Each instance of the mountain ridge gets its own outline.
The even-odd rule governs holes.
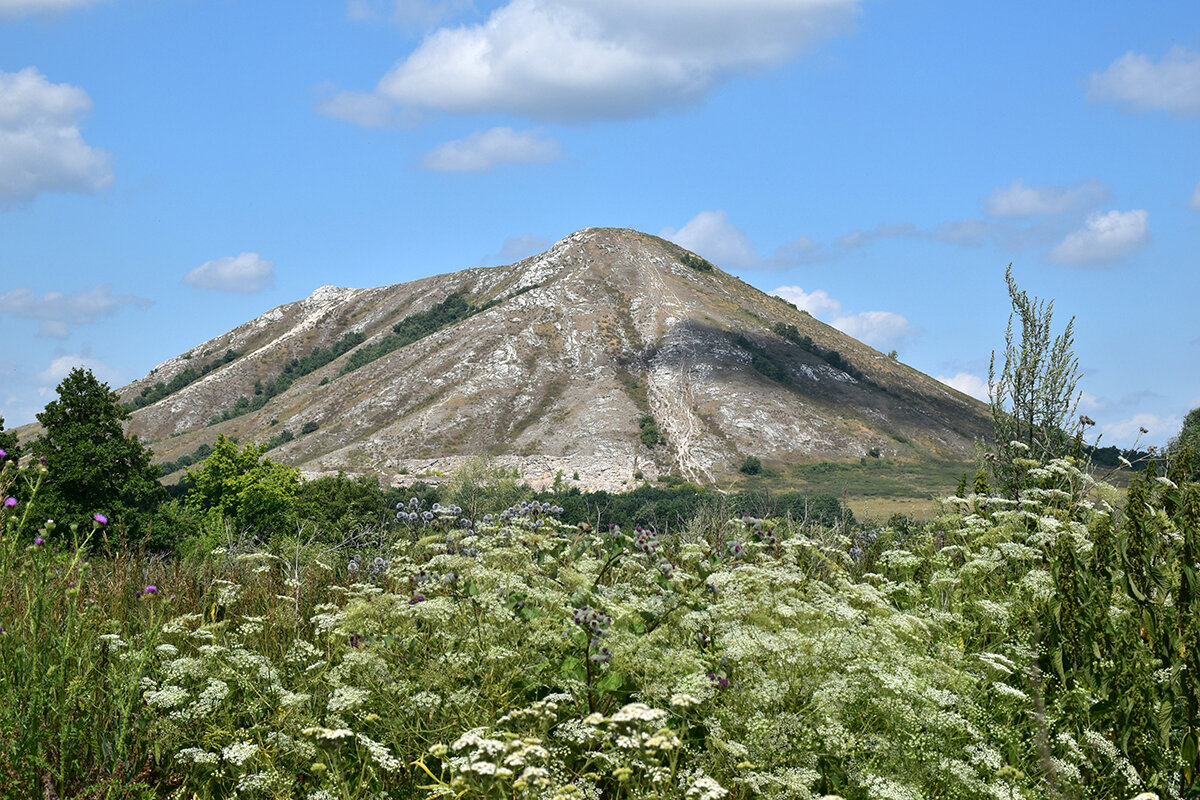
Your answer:
[[[990,427],[983,405],[818,321],[780,298],[768,296],[676,244],[629,229],[593,228],[572,233],[542,253],[509,265],[464,270],[366,290],[324,285],[302,300],[284,304],[156,366],[149,375],[118,390],[127,404],[190,369],[196,371],[234,354],[178,390],[133,411],[128,430],[151,444],[160,460],[174,460],[223,434],[245,441],[266,441],[286,430],[294,437],[271,451],[273,458],[297,465],[308,475],[339,471],[377,475],[395,483],[424,470],[448,471],[475,454],[490,454],[535,482],[579,472],[579,488],[620,488],[640,474],[649,479],[668,474],[707,483],[732,476],[748,454],[770,463],[852,459],[877,454],[904,459],[967,458]],[[460,317],[343,374],[356,352],[387,347],[387,337],[409,319],[424,325],[454,295]],[[651,416],[665,441],[652,446],[642,440],[641,419]],[[240,396],[249,410],[211,425],[213,419],[234,410]],[[339,343],[354,345],[322,363]]]

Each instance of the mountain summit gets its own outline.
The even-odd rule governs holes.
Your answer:
[[[161,459],[175,459],[215,440],[217,434],[278,444],[271,457],[312,472],[341,471],[384,475],[450,469],[474,454],[493,454],[531,479],[578,473],[581,487],[613,488],[640,471],[649,479],[668,472],[702,482],[732,474],[751,454],[765,463],[854,459],[870,454],[906,458],[963,458],[989,429],[985,406],[827,326],[779,298],[768,296],[673,243],[633,230],[598,228],[574,232],[544,253],[507,266],[472,269],[374,289],[323,287],[304,300],[283,305],[156,367],[150,375],[120,390],[122,399],[136,407],[129,430],[150,442]]]

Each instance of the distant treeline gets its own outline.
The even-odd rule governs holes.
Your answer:
[[[859,380],[866,380],[865,375],[846,359],[836,350],[822,347],[814,342],[812,338],[806,335],[802,335],[794,325],[776,322],[772,326],[772,331],[779,336],[824,360],[829,365]]]
[[[361,348],[352,354],[342,369],[340,375],[344,375],[436,332],[457,323],[496,305],[501,301],[497,299],[480,306],[470,305],[462,294],[457,292],[450,295],[443,301],[427,311],[411,314],[392,327],[392,333],[373,343]]]
[[[260,381],[255,384],[253,397],[240,396],[232,408],[211,418],[207,424],[213,425],[262,408],[271,398],[286,391],[298,379],[319,369],[363,342],[366,337],[360,332],[351,332],[344,335],[331,348],[317,348],[303,358],[293,358],[276,378],[264,384]]]
[[[188,367],[176,375],[167,383],[159,382],[151,386],[145,386],[134,400],[122,405],[126,410],[131,412],[151,404],[181,390],[219,367],[231,362],[243,354],[231,349],[226,351],[223,357],[216,359],[200,367]]]

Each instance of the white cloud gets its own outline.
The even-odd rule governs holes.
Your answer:
[[[729,220],[727,213],[722,210],[708,210],[700,212],[679,229],[668,227],[661,230],[659,235],[693,251],[725,269],[772,270],[786,270],[797,266],[828,260],[830,255],[823,246],[806,236],[800,236],[779,246],[770,257],[762,257],[748,235]]]
[[[1108,199],[1109,193],[1104,184],[1098,181],[1089,181],[1069,187],[1039,186],[1027,186],[1023,179],[1018,179],[1008,186],[995,189],[985,198],[985,208],[988,216],[1024,218],[1036,216],[1060,214],[1081,207],[1091,207]]]
[[[884,350],[897,346],[914,333],[911,323],[902,315],[888,311],[867,311],[852,315],[834,318],[830,324],[850,336],[877,349]]]
[[[715,86],[732,77],[752,73],[784,63],[818,41],[848,29],[856,19],[860,0],[659,0],[509,0],[480,24],[439,28],[379,81],[375,93],[399,106],[459,113],[507,113],[535,119],[581,121],[637,117],[697,102]],[[426,1],[416,8],[440,5]]]
[[[132,295],[114,295],[112,285],[99,285],[91,289],[77,293],[48,292],[39,297],[27,287],[0,293],[0,312],[22,318],[38,320],[42,323],[37,335],[51,338],[66,338],[72,325],[91,323],[102,317],[111,316],[126,305],[149,306],[152,301]]]
[[[989,402],[988,384],[984,379],[974,374],[963,371],[957,373],[952,377],[936,376],[936,380],[962,393],[985,402]]]
[[[1136,441],[1141,449],[1150,444],[1164,445],[1182,428],[1182,418],[1176,415],[1163,417],[1150,413],[1138,413],[1127,419],[1099,425],[1103,434],[1102,443],[1108,445],[1117,445],[1123,447],[1132,447]],[[1145,429],[1147,433],[1141,433],[1141,429]]]
[[[752,268],[760,261],[754,245],[742,230],[730,222],[727,213],[722,210],[706,210],[699,213],[679,229],[668,227],[659,232],[661,236],[698,254],[725,269],[743,269]]]
[[[349,19],[357,21],[372,21],[389,19],[406,28],[421,30],[430,28],[450,17],[473,8],[472,0],[350,0],[347,4],[347,12]]]
[[[837,300],[833,298],[824,290],[817,290],[810,293],[805,291],[799,286],[781,286],[769,293],[789,301],[801,310],[806,311],[816,318],[824,318],[842,315],[842,304]]]
[[[1200,211],[1200,182],[1198,182],[1191,199],[1190,204],[1193,209]]]
[[[0,18],[7,17],[15,17],[43,13],[51,13],[62,12],[74,8],[93,4],[99,0],[0,0]]]
[[[320,96],[317,102],[317,111],[326,116],[350,122],[363,127],[385,127],[393,124],[398,117],[391,105],[385,100],[371,93],[353,92],[336,92],[328,84],[317,89]]]
[[[480,132],[476,132],[463,139],[443,143],[420,159],[419,164],[425,169],[442,172],[486,172],[503,165],[545,163],[559,159],[564,155],[561,146],[556,140],[542,138],[538,131],[516,131],[509,127],[498,127]]]
[[[251,293],[259,291],[273,284],[274,278],[274,267],[272,261],[261,259],[257,253],[244,252],[235,257],[226,257],[206,262],[188,272],[183,279],[183,283],[197,288],[224,291]]]
[[[58,357],[44,370],[36,375],[36,380],[43,385],[37,390],[41,396],[48,396],[53,392],[53,388],[65,378],[76,367],[90,370],[101,381],[107,383],[112,387],[121,385],[124,381],[122,372],[95,358],[74,353]]]
[[[1061,263],[1079,266],[1099,265],[1131,254],[1147,246],[1151,241],[1147,210],[1133,210],[1125,212],[1114,210],[1103,214],[1097,213],[1089,217],[1084,227],[1068,235],[1050,254],[1052,259]]]
[[[1129,52],[1113,63],[1106,71],[1092,74],[1089,89],[1089,98],[1098,101],[1115,101],[1134,111],[1161,110],[1179,116],[1200,114],[1200,53],[1194,53],[1176,45],[1158,63],[1154,63],[1145,55]]]
[[[78,120],[91,109],[90,99],[82,89],[66,84],[52,84],[35,68],[29,67],[15,73],[0,72],[0,210],[30,201],[43,191],[91,192],[106,186],[112,179],[109,154],[86,145],[81,134]]]
[[[799,286],[781,286],[769,293],[779,296],[850,336],[880,350],[891,349],[915,332],[910,323],[903,315],[888,311],[870,311],[853,314],[843,313],[843,304],[823,290],[807,292]]]

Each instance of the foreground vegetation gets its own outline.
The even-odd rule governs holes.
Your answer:
[[[27,503],[5,504],[0,545],[0,692],[0,795],[7,797],[479,797],[687,797],[1004,798],[1196,796],[1198,552],[1200,485],[1187,482],[1181,461],[1167,477],[1151,471],[1134,483],[1124,512],[1113,506],[1117,495],[1064,458],[1043,465],[1027,458],[1017,465],[1025,487],[1014,500],[983,491],[949,499],[945,515],[917,529],[802,525],[789,518],[698,516],[670,530],[567,524],[558,506],[526,502],[468,517],[461,507],[404,502],[390,524],[331,541],[304,527],[264,548],[226,528],[219,545],[185,558],[105,552],[106,519],[70,527],[29,518]],[[3,497],[20,481],[35,502],[42,468],[9,465],[3,473]]]

